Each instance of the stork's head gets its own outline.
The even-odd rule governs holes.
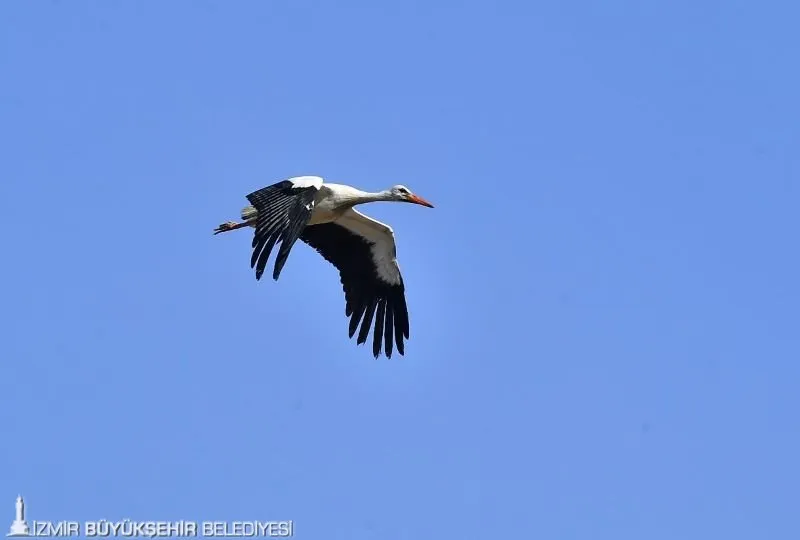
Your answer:
[[[389,190],[393,200],[414,203],[431,208],[435,208],[432,204],[421,197],[412,193],[410,189],[402,185],[395,185]]]

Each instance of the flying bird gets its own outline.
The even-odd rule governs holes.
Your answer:
[[[294,244],[299,239],[311,247],[338,269],[345,297],[350,339],[358,329],[357,345],[365,344],[374,322],[373,355],[377,359],[384,345],[386,358],[391,358],[393,346],[404,356],[404,339],[409,339],[409,321],[404,284],[396,257],[396,246],[392,228],[359,212],[353,207],[369,202],[384,201],[412,203],[432,208],[432,204],[400,184],[379,192],[366,192],[346,185],[327,183],[319,176],[298,176],[267,186],[246,196],[250,204],[241,210],[241,222],[228,221],[214,230],[214,235],[246,227],[255,228],[250,266],[255,269],[256,281],[261,279],[273,248],[280,242],[274,265],[273,280],[278,279]]]

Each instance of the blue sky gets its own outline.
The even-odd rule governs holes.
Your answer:
[[[3,2],[0,6],[0,213],[3,217],[2,335],[0,527],[13,519],[13,498],[24,494],[30,520],[294,520],[297,539],[517,538],[635,540],[797,538],[800,500],[800,340],[798,232],[800,116],[796,3],[696,1],[514,2],[221,1],[167,2]],[[219,222],[236,218],[248,192],[290,176],[310,173],[373,191],[401,182],[433,202],[437,209],[378,203],[364,210],[394,227],[412,317],[406,357],[377,360],[349,339],[337,271],[304,245],[297,244],[279,281],[256,282],[249,267],[250,233],[211,236]]]

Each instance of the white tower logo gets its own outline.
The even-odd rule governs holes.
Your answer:
[[[16,510],[15,519],[11,525],[10,530],[7,536],[29,536],[30,534],[29,527],[25,520],[24,511],[24,502],[21,495],[16,498]]]

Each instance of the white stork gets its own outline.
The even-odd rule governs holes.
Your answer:
[[[242,222],[226,222],[213,231],[215,235],[248,226],[255,228],[252,244],[251,268],[255,268],[256,280],[261,278],[273,248],[280,239],[281,244],[275,260],[273,279],[277,280],[293,245],[298,238],[313,248],[338,269],[346,300],[346,316],[350,318],[349,335],[351,339],[361,323],[357,344],[365,344],[374,319],[373,354],[377,359],[385,342],[385,356],[390,359],[394,342],[400,355],[404,354],[404,338],[409,339],[409,321],[403,281],[396,257],[396,247],[392,228],[357,211],[353,207],[367,202],[384,201],[409,202],[433,208],[432,204],[400,185],[375,193],[365,192],[346,185],[326,183],[318,176],[299,176],[282,181],[245,196],[251,204],[241,210]]]

